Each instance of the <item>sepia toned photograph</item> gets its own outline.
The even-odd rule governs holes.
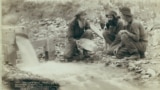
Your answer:
[[[2,55],[0,56],[1,62],[1,77],[2,81],[0,85],[2,90],[159,90],[160,88],[160,9],[160,0],[1,0],[2,19],[1,26],[1,47]]]

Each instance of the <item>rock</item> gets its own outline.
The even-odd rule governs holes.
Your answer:
[[[160,36],[158,35],[160,31],[158,30],[160,29],[155,29],[150,32],[149,33],[153,36],[149,37],[150,42],[151,40],[150,44],[154,46],[158,45],[160,41],[159,38]]]
[[[141,61],[136,61],[135,64],[137,65],[146,64],[151,63],[149,61],[145,60],[139,60]]]
[[[156,72],[152,69],[149,68],[148,70],[147,68],[146,75],[149,75],[151,77],[155,77],[156,76]]]
[[[139,80],[143,77],[139,74],[138,74],[134,76],[133,79],[134,80]]]
[[[122,63],[116,63],[116,67],[122,67],[123,66]]]
[[[111,63],[111,61],[109,59],[107,62],[106,60],[105,66],[109,66]]]
[[[128,66],[128,70],[131,71],[135,70],[136,66],[135,64],[131,63],[129,63]]]
[[[137,73],[142,73],[143,69],[138,69],[134,71]]]
[[[144,75],[140,77],[143,79],[149,79],[150,76],[148,75]]]
[[[145,75],[146,73],[145,69],[144,71],[143,69],[141,72],[141,75]]]
[[[112,56],[112,59],[117,59],[117,57],[116,56]]]
[[[160,73],[159,72],[158,77],[160,77]]]

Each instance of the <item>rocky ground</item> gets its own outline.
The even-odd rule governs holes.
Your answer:
[[[122,85],[125,85],[125,83],[129,84],[131,88],[134,90],[138,89],[143,90],[145,87],[145,90],[151,90],[149,89],[157,90],[160,86],[160,81],[159,83],[160,77],[160,55],[159,50],[160,44],[158,38],[159,40],[159,35],[156,33],[160,33],[158,29],[146,30],[148,32],[149,38],[148,48],[146,53],[146,57],[147,58],[136,61],[131,60],[129,61],[121,59],[120,60],[115,58],[116,57],[108,56],[104,53],[103,47],[104,45],[103,40],[96,35],[93,37],[95,37],[94,42],[98,45],[98,49],[94,56],[93,56],[92,60],[88,59],[88,61],[74,61],[70,63],[64,61],[63,57],[63,53],[67,42],[66,41],[66,34],[67,26],[65,20],[64,20],[60,18],[57,18],[52,20],[45,19],[47,20],[33,21],[32,24],[37,27],[33,27],[29,35],[31,42],[35,42],[39,40],[48,39],[53,39],[51,42],[55,44],[51,44],[50,46],[56,47],[53,49],[55,58],[49,62],[43,61],[42,59],[42,65],[35,67],[28,67],[21,70],[25,71],[53,80],[57,80],[57,81],[61,86],[62,84],[62,90],[65,88],[65,89],[71,90],[71,88],[75,88],[78,87],[82,90],[78,84],[78,86],[74,85],[79,83],[83,84],[84,83],[86,82],[87,85],[91,84],[93,88],[97,89],[94,85],[96,84],[90,83],[95,80],[90,79],[91,77],[98,78],[102,78],[100,79],[96,79],[96,82],[100,81],[97,85],[102,88],[97,88],[100,89],[107,88],[102,85],[101,87],[102,82],[103,83],[107,84],[108,83],[112,83],[107,80],[114,80],[113,84],[119,82],[119,81],[124,82]],[[37,54],[44,51],[39,50],[43,46],[39,46],[39,48],[36,48]],[[118,88],[123,90],[125,89],[121,87],[119,88],[119,83],[112,87],[118,87]],[[23,23],[28,26],[32,26],[31,23],[25,24],[27,23]],[[45,70],[44,72],[37,72],[42,69],[46,69]],[[90,86],[86,86],[85,89],[91,89],[91,87]],[[60,69],[58,73],[57,75],[56,73],[56,69]],[[28,77],[32,76],[28,72],[27,77]],[[73,67],[78,68],[76,69],[70,69]],[[9,72],[14,70],[10,68]],[[63,68],[69,68],[64,71]],[[82,80],[89,80],[90,82],[88,82]],[[102,80],[103,77],[107,82]],[[72,75],[72,77],[68,77],[68,75]],[[98,24],[94,24],[98,27],[99,27]],[[54,63],[52,68],[51,62],[52,63]],[[78,72],[77,73],[73,72],[74,70]],[[80,76],[79,73],[84,73]],[[59,62],[63,63],[59,65]],[[57,62],[58,64],[54,64]],[[76,80],[76,84],[75,82],[74,80]],[[27,29],[30,27],[26,28]],[[17,74],[19,73],[18,71]],[[66,74],[67,76],[64,75]],[[52,78],[55,77],[57,78]],[[68,79],[70,78],[71,80]]]
[[[158,15],[159,15],[157,11],[152,10],[153,5],[149,5],[143,2],[144,5],[139,6],[140,3],[136,5],[132,3],[126,4],[131,6],[135,13],[135,18],[141,20],[145,28],[148,35],[148,45],[145,59],[134,61],[133,60],[127,61],[122,59],[120,60],[113,58],[115,57],[107,56],[104,52],[104,41],[94,33],[94,39],[93,41],[97,44],[98,48],[95,54],[92,58],[92,62],[89,58],[88,61],[81,61],[77,62],[76,60],[72,62],[66,62],[63,58],[63,54],[67,44],[66,35],[67,26],[69,22],[66,18],[70,18],[77,10],[80,6],[86,8],[93,8],[88,10],[89,16],[89,21],[93,23],[100,30],[99,21],[100,23],[99,16],[102,12],[104,15],[104,11],[101,6],[107,10],[111,8],[117,9],[117,6],[121,6],[123,4],[119,2],[111,2],[104,5],[105,0],[100,0],[103,2],[93,2],[93,6],[91,5],[87,6],[86,3],[90,3],[92,0],[85,3],[81,2],[77,3],[77,2],[63,4],[55,3],[58,5],[51,5],[54,3],[46,4],[40,3],[36,4],[31,2],[17,5],[13,2],[11,2],[12,9],[8,9],[3,6],[3,13],[5,16],[3,20],[3,24],[12,25],[24,26],[24,29],[29,32],[28,35],[31,42],[35,48],[37,55],[43,53],[43,49],[42,49],[45,44],[46,40],[50,40],[49,46],[51,47],[52,53],[51,52],[52,57],[50,61],[47,62],[42,59],[41,63],[33,67],[21,67],[17,68],[4,65],[3,70],[4,73],[3,76],[10,76],[13,78],[17,78],[17,76],[23,77],[27,77],[31,78],[33,75],[33,78],[38,77],[47,79],[58,82],[62,90],[91,90],[89,89],[96,90],[103,90],[107,88],[110,90],[127,90],[125,89],[132,90],[159,90],[160,86],[160,52],[159,54],[160,46],[160,25]],[[51,8],[58,8],[64,12],[64,14],[58,10],[53,12]],[[148,8],[143,8],[146,4]],[[22,17],[18,18],[20,14]],[[26,74],[20,74],[24,72]],[[74,13],[69,13],[73,11]],[[14,72],[15,74],[11,73]]]

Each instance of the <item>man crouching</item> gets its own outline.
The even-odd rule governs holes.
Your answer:
[[[117,35],[119,31],[123,29],[123,24],[121,20],[118,18],[120,18],[115,11],[112,10],[110,11],[106,14],[107,21],[105,30],[103,32],[103,36],[105,40],[105,43],[106,47],[105,47],[107,50],[107,54],[109,55],[113,55],[113,50],[116,48],[120,41],[117,39]]]
[[[118,47],[114,50],[116,57],[120,59],[126,57],[126,59],[132,60],[135,59],[143,58],[145,57],[145,53],[147,45],[147,43],[146,34],[142,25],[142,24],[133,19],[133,14],[132,16],[130,8],[126,7],[122,7],[121,9],[120,7],[120,11],[122,15],[122,17],[123,19],[126,24],[124,26],[124,30],[122,30],[118,33],[119,39],[120,37],[121,42]]]
[[[64,54],[64,57],[70,61],[71,61],[75,58],[73,57],[80,55],[80,51],[78,49],[76,42],[76,40],[78,40],[82,38],[92,39],[93,37],[92,31],[90,30],[90,26],[88,22],[86,20],[86,13],[85,11],[81,11],[77,14],[76,14],[74,19],[70,24],[68,30],[67,36],[68,40],[68,44],[67,49]],[[88,51],[84,49],[83,50],[83,58],[85,58],[89,57]]]

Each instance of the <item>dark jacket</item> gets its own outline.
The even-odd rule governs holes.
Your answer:
[[[107,23],[106,24],[106,30],[107,30],[112,34],[116,35],[118,32],[124,28],[123,25],[122,21],[118,19],[115,21],[111,21]]]
[[[80,39],[83,34],[84,34],[85,30],[90,29],[90,26],[88,22],[86,20],[86,22],[83,28],[80,27],[77,19],[75,18],[69,25],[68,31],[68,35],[67,36],[69,40],[72,39]]]
[[[116,45],[120,43],[120,38],[116,36],[118,36],[118,33],[119,31],[124,29],[123,23],[119,18],[117,22],[116,22],[112,25],[108,25],[108,24],[107,22],[106,27],[107,29],[110,33],[115,39],[111,45],[112,46]]]

